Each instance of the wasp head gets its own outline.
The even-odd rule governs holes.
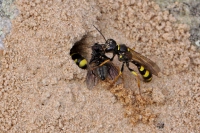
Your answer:
[[[111,39],[108,39],[105,43],[104,45],[106,53],[107,52],[113,52],[115,49],[117,45],[115,40]]]

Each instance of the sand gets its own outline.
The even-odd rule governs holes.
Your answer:
[[[122,0],[112,1],[100,0],[96,1],[74,0],[17,0],[16,4],[20,14],[12,21],[12,28],[10,33],[4,40],[4,51],[1,56],[0,79],[0,132],[84,132],[99,133],[108,132],[112,133],[153,132],[173,132],[175,133],[196,132],[200,131],[200,67],[200,54],[197,47],[190,43],[189,25],[178,23],[174,17],[167,11],[161,11],[158,5],[151,1],[145,0]],[[119,43],[124,43],[157,63],[161,70],[158,77],[154,76],[152,81],[148,83],[141,82],[141,87],[143,99],[138,95],[138,89],[135,77],[126,70],[123,75],[125,83],[108,89],[109,82],[101,82],[91,90],[87,89],[85,82],[87,71],[79,68],[70,57],[69,53],[75,42],[79,41],[85,35],[86,41],[81,47],[84,56],[89,60],[91,52],[90,48],[94,42],[104,43],[103,39],[93,26],[97,26],[102,32],[106,38],[113,38]],[[121,64],[116,58],[113,63],[120,68]]]

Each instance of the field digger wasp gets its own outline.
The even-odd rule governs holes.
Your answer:
[[[87,67],[87,60],[79,53],[72,53],[70,54],[72,58],[79,68],[84,69],[88,68]]]
[[[71,57],[79,68],[84,69],[88,68],[87,67],[87,63],[88,64],[86,59],[81,55],[82,54],[78,52],[82,50],[78,47],[82,40],[81,40],[77,42],[76,42],[70,51],[70,55]]]
[[[103,37],[105,41],[105,44],[102,44],[102,46],[105,51],[105,53],[112,53],[113,55],[111,59],[110,57],[110,61],[112,61],[116,55],[118,56],[118,60],[123,63],[120,71],[118,75],[115,79],[113,83],[117,81],[119,77],[122,73],[124,69],[124,67],[125,63],[127,67],[131,73],[137,77],[137,79],[139,90],[140,92],[140,80],[139,76],[136,71],[129,67],[129,63],[131,63],[137,66],[139,73],[142,75],[144,83],[145,82],[150,82],[152,79],[152,74],[158,76],[159,71],[160,73],[160,69],[157,65],[157,64],[152,61],[151,60],[130,48],[128,47],[124,44],[120,44],[118,45],[115,40],[111,39],[106,39],[100,31],[93,25],[96,29]]]

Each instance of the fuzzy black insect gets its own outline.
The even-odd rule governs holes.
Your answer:
[[[87,73],[86,82],[88,89],[92,89],[98,82],[100,80],[98,79],[103,80],[107,79],[107,76],[110,80],[114,80],[119,74],[119,71],[114,65],[111,61],[110,63],[110,58],[105,55],[105,52],[101,44],[95,43],[92,47],[92,51],[91,58],[89,64]]]

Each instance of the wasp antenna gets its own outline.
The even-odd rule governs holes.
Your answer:
[[[106,39],[103,34],[102,34],[98,28],[93,25],[97,31],[101,34],[105,41],[106,41]]]

